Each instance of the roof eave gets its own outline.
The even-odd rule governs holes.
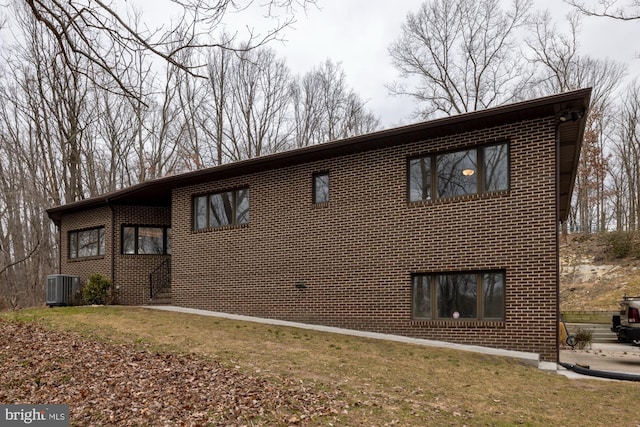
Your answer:
[[[591,89],[578,90],[536,99],[419,123],[292,150],[180,174],[147,181],[116,191],[92,198],[48,209],[47,213],[54,222],[59,221],[64,214],[115,204],[121,201],[139,202],[146,199],[161,204],[170,204],[171,190],[179,187],[273,169],[370,150],[393,145],[457,133],[466,132],[539,117],[557,116],[566,110],[587,110]],[[579,127],[579,135],[573,136],[581,139],[576,144],[578,151],[572,160],[572,182],[575,177],[575,173],[586,113],[584,114]],[[559,206],[560,218],[566,219],[568,213],[568,206]],[[573,189],[573,181],[569,186]]]

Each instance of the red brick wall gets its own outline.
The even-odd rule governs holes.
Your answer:
[[[174,190],[172,211],[173,223],[172,293],[174,305],[320,324],[540,353],[545,360],[556,360],[557,279],[556,262],[557,233],[554,120],[549,118],[383,149]],[[507,194],[474,196],[416,204],[407,202],[407,157],[473,146],[506,139],[511,143],[511,189]],[[506,309],[504,321],[413,321],[411,317],[411,273],[466,271],[498,269],[506,270]],[[192,228],[192,195],[236,188],[250,186],[250,226],[193,233]],[[327,206],[315,207],[312,203],[312,175],[319,171],[330,171],[330,201]],[[301,280],[307,286],[303,291],[294,286]]]

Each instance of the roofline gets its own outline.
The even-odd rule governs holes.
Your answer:
[[[107,193],[94,197],[46,209],[49,218],[58,224],[62,214],[93,208],[107,206],[111,203],[129,196],[155,188],[164,188],[169,192],[175,188],[189,185],[200,179],[211,180],[251,173],[257,171],[274,169],[315,160],[319,157],[326,158],[376,149],[386,146],[400,137],[413,136],[419,140],[433,137],[474,130],[539,117],[559,115],[566,104],[573,105],[579,104],[587,109],[592,89],[586,88],[534,99],[490,108],[403,126],[300,148],[184,173],[159,178],[142,182],[123,189]]]

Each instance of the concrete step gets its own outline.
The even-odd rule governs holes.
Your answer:
[[[149,305],[170,305],[172,304],[172,300],[169,298],[157,299],[159,298],[155,298],[151,300],[150,300],[148,304]]]
[[[171,290],[169,289],[167,290],[163,290],[157,293],[153,298],[149,300],[149,304],[152,305],[171,305],[172,301]]]

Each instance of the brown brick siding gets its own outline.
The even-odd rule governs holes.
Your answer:
[[[101,273],[113,281],[115,303],[134,305],[145,304],[149,302],[149,273],[161,263],[168,256],[160,255],[121,255],[121,224],[157,226],[171,226],[170,208],[137,206],[112,206],[89,210],[64,216],[61,226],[61,274],[80,275],[83,286],[91,274]],[[90,228],[99,226],[105,226],[105,256],[88,259],[68,260],[68,231]],[[114,235],[112,231],[112,208],[114,215]],[[112,254],[116,255],[112,265]]]
[[[533,121],[356,154],[174,190],[172,211],[173,223],[172,294],[175,305],[442,340],[540,353],[545,360],[556,360],[557,279],[556,260],[557,243],[555,130],[552,118]],[[511,142],[511,190],[506,194],[475,196],[417,204],[407,203],[407,157],[445,151],[507,139]],[[506,272],[506,315],[505,322],[413,321],[411,317],[411,273],[465,271],[503,268]],[[192,233],[192,195],[250,186],[250,225],[246,227]],[[311,181],[314,172],[330,171],[330,202],[325,206],[313,206]],[[294,285],[302,280],[307,288],[301,291]]]
[[[72,214],[65,215],[60,227],[60,272],[64,274],[80,276],[81,287],[85,285],[88,279],[92,274],[99,273],[103,274],[107,278],[111,279],[111,246],[112,242],[111,237],[111,213],[109,207],[104,207]],[[89,258],[69,259],[69,232],[73,231],[94,228],[105,227],[105,255],[103,256]]]
[[[121,239],[122,225],[165,226],[171,226],[171,208],[157,207],[125,206],[115,206],[114,209],[116,221],[115,240],[117,244],[115,248],[116,257],[115,278],[114,283],[117,287],[118,301],[123,304],[141,305],[149,303],[149,274],[169,256],[163,255],[123,255],[121,249]]]

